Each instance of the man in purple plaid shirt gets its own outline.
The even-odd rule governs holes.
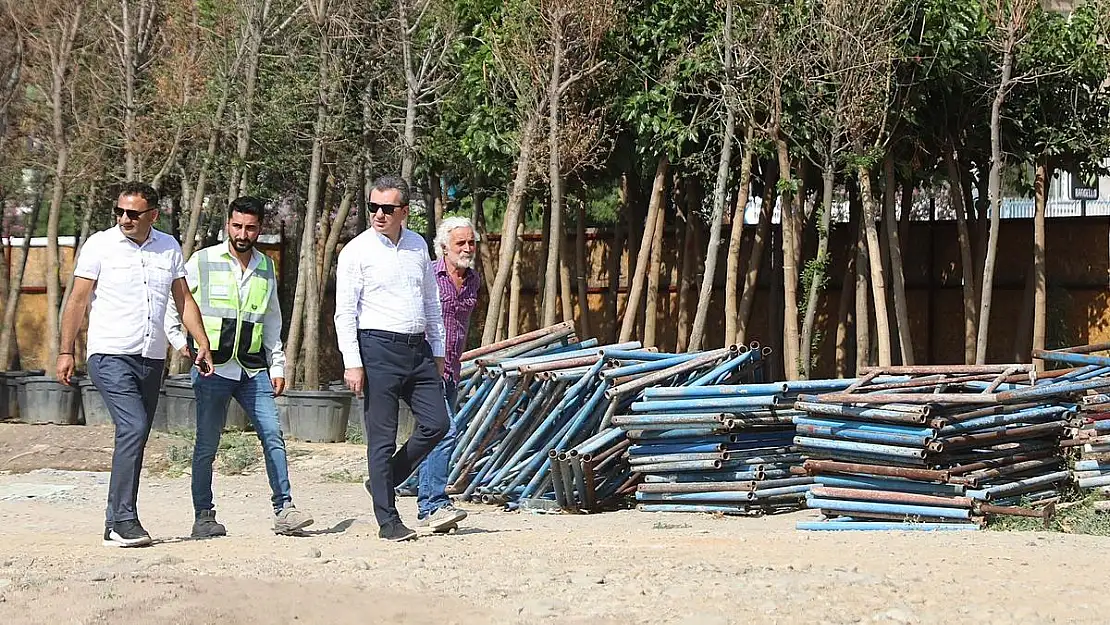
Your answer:
[[[465,349],[470,317],[476,305],[480,284],[479,273],[473,268],[477,239],[471,220],[463,217],[449,217],[439,224],[434,244],[438,259],[433,267],[438,286],[446,333],[444,378],[445,398],[451,423],[449,432],[426,458],[418,470],[418,525],[428,527],[435,532],[445,532],[457,527],[457,523],[466,517],[466,512],[454,507],[446,492],[449,460],[453,452],[456,439],[455,407],[460,370],[460,358]]]

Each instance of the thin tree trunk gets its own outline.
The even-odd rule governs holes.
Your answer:
[[[191,205],[189,211],[189,218],[184,237],[181,243],[183,256],[187,259],[191,257],[196,245],[196,239],[206,196],[209,170],[215,158],[221,133],[223,117],[229,100],[230,88],[226,86],[220,99],[210,128],[207,147],[202,157],[196,183],[193,189]]]
[[[442,204],[440,178],[438,174],[433,173],[429,173],[427,179],[425,198],[426,229],[424,236],[429,249],[433,249],[438,224],[441,220],[442,212]]]
[[[886,299],[887,295],[881,255],[881,250],[878,232],[876,226],[875,204],[871,186],[870,171],[866,166],[859,166],[858,171],[861,198],[863,206],[864,229],[868,245],[872,292],[874,302],[879,366],[886,367],[892,365],[890,339],[889,316]]]
[[[517,247],[515,238],[511,235],[516,232],[521,219],[530,171],[534,145],[533,144],[538,118],[537,111],[532,111],[523,124],[520,135],[520,147],[514,180],[505,211],[497,273],[492,286],[489,291],[489,301],[482,340],[483,345],[494,342],[497,323],[501,313],[503,297],[510,278],[512,259]]]
[[[90,233],[92,218],[97,202],[97,195],[99,191],[97,182],[94,181],[89,184],[88,193],[76,243],[73,256],[75,266],[76,260],[82,249]],[[75,279],[75,274],[71,272],[64,292],[59,310],[64,312],[68,303],[71,294]]]
[[[326,24],[321,24],[318,53],[317,115],[314,130],[309,177],[309,185],[304,215],[297,283],[287,342],[287,358],[299,360],[302,349],[302,328],[305,352],[311,355],[318,354],[317,345],[319,318],[310,315],[313,307],[307,295],[317,293],[315,268],[316,264],[317,213],[320,203],[322,174],[324,159],[324,135],[328,120],[327,96],[330,90],[330,74],[328,63],[330,44]],[[303,388],[312,390],[318,386],[318,363],[304,363],[305,378]],[[296,362],[290,362],[287,367],[288,386],[296,388],[298,371]],[[319,16],[321,21],[326,20],[326,16]],[[316,362],[316,357],[307,359]]]
[[[750,183],[753,153],[753,127],[748,125],[745,132],[737,198],[732,217],[726,264],[725,307],[725,331],[723,339],[724,346],[735,344],[737,336],[740,266],[745,212],[750,195]]]
[[[806,301],[802,333],[799,346],[800,360],[805,379],[809,379],[812,375],[813,358],[812,353],[817,309],[830,266],[828,252],[834,184],[834,172],[830,163],[822,174],[822,204],[818,234],[818,246]]]
[[[853,241],[849,246],[846,254],[845,269],[841,284],[837,316],[835,355],[835,376],[839,378],[849,377],[851,373],[851,356],[852,348],[849,330],[854,321],[853,308],[853,291],[850,287],[854,284],[857,258],[856,249],[859,238],[859,223],[858,214],[851,217],[848,231],[853,234]]]
[[[884,207],[886,214],[883,220],[886,228],[889,248],[895,311],[902,365],[915,365],[911,334],[908,305],[906,294],[897,216],[896,212],[895,194],[896,184],[893,158],[889,153],[884,160],[885,191],[884,196]]]
[[[510,289],[507,326],[507,337],[514,337],[520,334],[521,284],[521,273],[520,268],[521,260],[520,244],[518,243],[517,249],[513,255],[512,264],[512,273]],[[517,239],[523,236],[523,223],[518,228],[516,235]]]
[[[656,346],[656,334],[657,312],[660,287],[662,250],[664,238],[664,223],[665,211],[660,207],[654,211],[655,222],[651,229],[653,235],[650,251],[650,264],[647,277],[647,288],[645,306],[645,320],[643,337],[643,346],[648,347]]]
[[[401,176],[411,187],[415,166],[415,148],[416,132],[415,127],[417,103],[417,82],[412,53],[412,41],[410,33],[410,26],[407,12],[408,2],[403,0],[397,3],[399,11],[399,29],[405,85],[406,104],[402,138],[401,169]],[[425,207],[428,213],[430,207]]]
[[[778,179],[777,165],[771,164],[766,168],[760,216],[745,273],[744,283],[738,310],[736,344],[746,344],[751,315],[757,291],[758,279],[777,197],[775,191]]]
[[[1001,204],[1001,172],[1003,165],[1001,143],[1001,111],[1009,85],[1013,62],[1013,52],[1012,45],[1007,45],[1004,49],[999,87],[992,103],[991,114],[991,162],[988,185],[988,195],[990,202],[990,227],[984,263],[978,331],[976,346],[976,364],[986,364],[993,289],[993,283],[999,236]],[[1010,24],[1008,37],[1012,40],[1015,25]]]
[[[867,240],[866,222],[867,216],[864,210],[858,186],[849,184],[850,208],[858,215],[859,223],[857,227],[855,274],[855,324],[856,346],[856,373],[871,363],[870,302],[868,272],[870,265]]]
[[[732,147],[736,116],[735,109],[727,94],[724,94],[726,113],[722,139],[722,145],[713,199],[713,205],[705,263],[694,322],[691,331],[689,350],[694,351],[702,348],[717,264],[724,210],[728,195],[728,181],[731,164]],[[723,30],[723,72],[728,76],[732,71],[732,42],[733,0],[725,0],[725,22]]]
[[[591,331],[589,297],[588,290],[588,277],[590,266],[588,261],[585,228],[586,213],[584,201],[578,200],[577,205],[575,248],[576,246],[575,261],[576,282],[579,313],[579,328],[583,336],[593,336]]]
[[[633,273],[626,306],[619,335],[618,342],[627,342],[632,335],[636,320],[640,300],[643,296],[644,282],[648,272],[648,264],[655,238],[655,225],[661,221],[666,183],[671,164],[665,155],[658,160],[651,196],[645,221],[645,225],[636,262],[636,269]],[[648,297],[651,298],[650,285]]]
[[[691,202],[683,213],[684,217],[681,244],[678,249],[682,257],[679,274],[676,321],[678,329],[675,352],[697,351],[689,342],[692,334],[689,324],[689,296],[693,288],[693,269],[697,262],[695,225],[691,219],[693,207]],[[699,300],[698,307],[703,304]]]
[[[559,238],[560,244],[559,283],[560,287],[559,291],[562,314],[562,320],[575,324],[570,271],[568,260],[570,255],[569,252],[570,243],[564,234],[560,234]]]
[[[66,180],[69,157],[69,147],[67,129],[64,120],[66,77],[70,70],[70,56],[82,16],[82,5],[78,4],[74,9],[71,23],[62,22],[56,49],[52,44],[50,52],[52,81],[51,97],[52,117],[52,132],[56,154],[55,169],[47,223],[46,266],[46,284],[47,304],[46,331],[48,343],[47,363],[53,364],[57,359],[60,340],[60,316],[59,307],[61,296],[58,241],[62,205],[65,197]]]
[[[477,258],[479,270],[482,277],[483,284],[488,286],[493,283],[494,276],[493,257],[490,248],[487,235],[487,228],[484,208],[485,194],[475,190],[473,198],[473,221],[479,237],[477,249]]]
[[[263,34],[263,29],[269,14],[272,0],[263,0],[258,17],[252,21],[250,29],[250,41],[247,54],[247,63],[245,74],[242,119],[237,132],[236,161],[233,166],[229,183],[228,202],[248,193],[249,170],[247,164],[253,128],[253,112],[257,87],[257,78]]]
[[[957,233],[960,252],[960,263],[961,267],[964,321],[964,364],[973,364],[975,360],[975,347],[977,328],[976,292],[970,233],[968,227],[966,206],[964,202],[963,186],[961,182],[961,171],[959,165],[951,151],[946,151],[945,158],[949,181],[949,195],[956,217]]]
[[[1046,208],[1049,185],[1053,174],[1053,167],[1048,163],[1047,158],[1043,157],[1037,165],[1035,181],[1035,206],[1033,259],[1034,293],[1033,326],[1032,345],[1033,349],[1046,349],[1047,296],[1046,247]],[[1044,360],[1035,360],[1038,371],[1043,371]]]
[[[559,137],[560,128],[559,115],[559,88],[561,80],[564,47],[563,33],[558,20],[553,18],[551,24],[550,40],[552,56],[552,66],[550,74],[547,94],[548,114],[548,153],[549,159],[548,170],[550,201],[549,248],[545,271],[543,313],[541,327],[547,327],[555,324],[556,314],[556,299],[555,294],[559,288],[560,268],[566,262],[561,262],[563,233],[562,228],[563,195]]]
[[[629,210],[629,189],[628,174],[624,173],[621,177],[620,190],[620,202],[621,212],[617,217],[614,223],[613,239],[607,260],[608,278],[608,294],[605,307],[606,317],[612,324],[612,331],[608,336],[608,341],[616,343],[618,331],[616,323],[618,316],[619,297],[623,264],[623,252],[625,245],[624,240],[625,236],[622,216],[625,211]]]
[[[30,243],[40,215],[45,189],[47,182],[44,176],[33,199],[30,213],[25,220],[24,235],[21,247],[21,255],[20,262],[15,266],[8,283],[8,294],[5,304],[3,323],[0,327],[0,370],[9,370],[12,365],[14,355],[18,352],[18,344],[16,333],[18,306],[22,289],[24,276],[30,250]]]
[[[783,327],[783,351],[784,372],[787,380],[796,380],[799,376],[799,339],[797,290],[798,276],[796,262],[797,254],[793,195],[790,189],[792,184],[790,168],[790,161],[785,139],[780,135],[775,141],[781,179],[786,183],[782,186],[780,219],[782,235],[783,263],[783,308],[784,312]]]
[[[1025,280],[1019,308],[1014,325],[1014,338],[1010,358],[1006,361],[1015,363],[1026,362],[1032,357],[1030,352],[1033,322],[1035,291],[1036,282],[1035,275],[1034,259],[1029,260],[1025,274]]]
[[[325,243],[323,253],[323,275],[318,293],[322,300],[326,294],[326,286],[330,282],[336,250],[345,224],[348,218],[358,188],[361,175],[360,164],[357,159],[352,165],[344,185],[344,192],[339,205],[338,211]]]

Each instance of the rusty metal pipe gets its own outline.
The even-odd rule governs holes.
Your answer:
[[[813,497],[821,498],[884,502],[931,506],[962,508],[971,508],[973,503],[969,497],[955,496],[951,497],[894,491],[872,490],[815,485],[810,491]]]
[[[804,462],[803,466],[809,474],[820,473],[840,473],[870,475],[901,478],[942,483],[947,481],[949,476],[948,471],[935,470],[841,462],[830,460],[819,460],[811,459]]]
[[[878,374],[895,375],[936,375],[940,374],[959,375],[986,374],[990,373],[999,374],[1011,367],[1016,367],[1017,371],[1027,372],[1033,370],[1033,364],[1010,363],[1010,364],[972,365],[927,365],[879,367],[875,366],[867,366],[860,368],[859,374],[867,374],[875,370]]]
[[[471,360],[509,348],[521,345],[535,340],[552,336],[568,336],[574,333],[574,326],[572,322],[567,321],[523,334],[501,341],[476,348],[463,353],[460,360],[464,361]]]
[[[716,362],[724,358],[737,355],[739,351],[738,346],[733,345],[729,347],[708,351],[692,359],[669,368],[646,374],[628,382],[617,384],[606,391],[606,396],[610,399],[619,398],[642,390],[676,375],[693,371]]]

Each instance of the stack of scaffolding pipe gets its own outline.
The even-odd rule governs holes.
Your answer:
[[[1076,410],[1076,415],[1072,422],[1071,438],[1061,444],[1075,451],[1072,469],[1072,479],[1080,490],[1110,493],[1110,395],[1099,393],[1081,397]]]
[[[810,457],[804,468],[817,484],[806,495],[808,507],[820,510],[835,527],[800,523],[799,529],[948,529],[951,524],[980,528],[989,515],[1042,516],[1044,512],[1015,505],[1049,505],[1057,500],[1069,477],[1059,443],[1072,417],[1076,394],[1105,383],[1097,377],[1085,377],[1090,371],[1038,380],[1031,365],[1012,365],[867,368],[861,381],[840,391],[800,396],[795,403],[796,446]],[[881,375],[911,377],[901,381],[879,381]],[[857,528],[841,527],[842,523],[864,523]]]
[[[611,416],[626,409],[638,394],[629,390],[646,378],[667,384],[687,383],[712,373],[712,380],[731,380],[729,361],[739,362],[739,348],[691,354],[663,354],[634,342],[600,346],[595,339],[577,340],[568,324],[562,324],[464,354],[464,381],[460,386],[455,424],[460,433],[450,462],[449,491],[465,499],[516,506],[523,501],[549,500],[566,511],[594,511],[616,503],[632,491],[638,478],[628,466],[630,442],[622,429],[610,425]]]

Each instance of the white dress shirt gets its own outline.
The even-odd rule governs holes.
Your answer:
[[[443,357],[445,353],[445,333],[437,284],[424,238],[403,227],[398,244],[372,229],[368,229],[348,243],[341,252],[338,259],[335,312],[334,319],[339,347],[346,368],[362,367],[357,331],[361,329],[381,330],[406,334],[425,333],[434,357]]]
[[[269,373],[271,378],[284,378],[284,368],[286,360],[281,339],[282,320],[276,280],[271,284],[268,306],[264,315],[262,342],[264,351],[270,364]],[[209,259],[213,261],[220,259],[227,262],[239,285],[239,301],[245,301],[249,294],[249,281],[262,259],[262,253],[256,249],[252,249],[252,255],[245,270],[230,248],[230,242],[224,242],[204,249],[209,250]],[[166,331],[170,344],[177,350],[186,345],[186,338],[177,313],[173,307],[168,307],[166,319]],[[242,379],[244,371],[252,378],[257,372],[246,371],[233,359],[214,367],[214,373],[224,378],[237,381]],[[199,255],[202,250],[198,250],[191,257],[186,265],[186,276],[191,292],[195,295],[199,288]]]
[[[164,359],[166,355],[167,341],[164,329],[164,320],[167,308],[175,308],[170,288],[174,280],[185,276],[183,257],[179,244],[170,236],[153,228],[141,246],[132,241],[117,226],[94,234],[84,244],[75,265],[74,276],[96,281],[90,302],[87,353],[109,355],[140,355],[147,358]]]

